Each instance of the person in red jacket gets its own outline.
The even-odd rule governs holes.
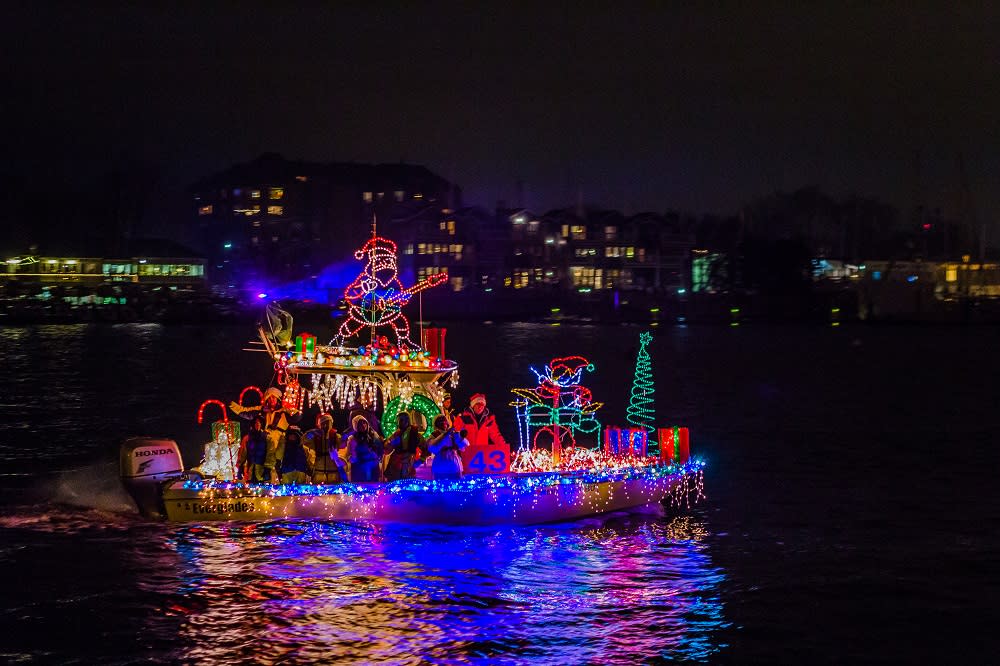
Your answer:
[[[465,429],[466,439],[473,445],[507,445],[498,428],[495,417],[486,407],[486,398],[482,393],[476,393],[470,400],[470,407],[454,418],[453,429],[459,432]]]

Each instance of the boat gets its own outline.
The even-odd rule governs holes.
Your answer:
[[[199,466],[186,469],[175,440],[143,437],[127,438],[120,450],[121,480],[144,516],[182,522],[296,519],[444,525],[519,525],[569,521],[588,516],[660,503],[675,509],[687,509],[703,497],[703,460],[691,458],[686,428],[660,429],[659,451],[651,446],[651,427],[639,423],[626,428],[602,426],[595,415],[601,406],[580,381],[594,366],[580,356],[553,359],[537,372],[537,387],[512,390],[519,429],[518,449],[512,453],[506,442],[475,443],[462,451],[463,477],[434,480],[426,463],[416,477],[384,483],[246,483],[236,465],[240,434],[239,420],[229,420],[225,402],[207,399],[197,412],[200,424],[209,405],[219,405],[224,417],[212,424],[212,439]],[[356,280],[345,290],[348,314],[329,344],[323,345],[309,332],[293,336],[293,317],[276,305],[269,305],[259,326],[254,350],[266,353],[273,362],[281,397],[281,409],[296,415],[311,407],[323,412],[357,403],[381,414],[382,432],[392,432],[398,412],[406,410],[428,435],[435,416],[441,412],[447,389],[459,383],[459,364],[445,356],[445,329],[421,327],[420,344],[413,343],[402,308],[412,295],[446,281],[447,275],[440,272],[406,289],[397,278],[395,243],[378,236],[373,223],[371,239],[353,256],[367,262]],[[264,392],[251,385],[228,408],[243,414],[262,411]],[[577,435],[601,437],[593,448],[577,441]],[[642,384],[640,401],[650,402],[651,387]],[[245,398],[256,393],[262,404],[246,406]],[[651,338],[643,337],[641,355]]]

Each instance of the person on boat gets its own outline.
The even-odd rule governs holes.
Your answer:
[[[251,421],[255,418],[259,417],[263,419],[263,428],[267,444],[266,458],[264,464],[265,481],[277,482],[278,478],[275,469],[275,453],[279,447],[285,431],[289,427],[288,414],[281,402],[282,390],[277,387],[270,387],[264,392],[262,404],[245,407],[235,402],[230,403],[229,407],[243,419]]]
[[[251,483],[261,483],[270,481],[270,475],[264,465],[267,453],[267,444],[266,433],[264,429],[264,418],[257,414],[252,420],[251,429],[242,439],[238,457],[237,466],[241,473],[244,480]]]
[[[340,457],[338,452],[341,446],[341,438],[334,427],[333,418],[330,414],[322,413],[316,417],[316,427],[305,434],[306,445],[313,451],[314,459],[312,482],[316,484],[326,484],[339,483],[347,478],[343,470],[344,464]]]
[[[441,406],[441,414],[446,417],[449,425],[453,424],[455,416],[452,406],[452,397],[450,393],[444,393]]]
[[[264,417],[264,428],[266,432],[267,444],[267,453],[264,464],[266,474],[271,482],[276,484],[279,480],[277,466],[277,453],[283,442],[284,435],[290,424],[288,414],[281,404],[282,390],[276,387],[270,387],[265,391],[264,400],[259,411],[260,415]]]
[[[425,448],[425,443],[419,428],[413,424],[410,415],[405,412],[400,412],[397,416],[397,430],[386,441],[387,448],[391,453],[385,471],[386,481],[392,481],[415,477],[414,463],[418,456],[421,449]]]
[[[353,431],[348,440],[348,449],[351,465],[351,479],[352,483],[376,482],[380,481],[380,465],[383,453],[383,443],[381,437],[370,427],[366,418],[361,415],[356,415],[352,421]]]
[[[285,484],[295,484],[300,485],[309,483],[312,472],[313,462],[310,455],[311,451],[304,443],[303,433],[298,426],[293,424],[288,427],[276,452],[276,468],[280,474],[280,483]]]
[[[380,426],[378,417],[374,410],[363,407],[359,402],[354,402],[349,409],[349,423],[353,424],[354,418],[359,415],[363,416],[366,420],[370,429],[374,430],[381,438],[383,434]],[[344,434],[345,442],[351,431],[353,433],[353,425]]]
[[[470,444],[479,446],[496,445],[507,445],[497,425],[495,416],[486,407],[486,398],[482,393],[476,393],[470,400],[470,406],[454,419],[453,426],[456,431],[466,430],[466,436]]]
[[[436,417],[434,423],[435,428],[428,443],[428,447],[433,456],[431,467],[434,479],[456,479],[462,477],[463,471],[461,451],[470,445],[468,440],[450,426],[446,415],[442,414]]]

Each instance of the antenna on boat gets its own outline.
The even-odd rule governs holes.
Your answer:
[[[373,210],[372,231],[372,238],[373,242],[377,235],[377,215]],[[370,345],[374,345],[375,339],[375,325],[372,321],[370,333],[371,336],[370,341]]]

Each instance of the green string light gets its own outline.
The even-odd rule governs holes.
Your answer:
[[[426,439],[432,434],[434,418],[441,413],[437,405],[429,398],[421,394],[414,394],[410,404],[404,411],[417,411],[423,415],[427,424],[423,435]],[[400,410],[401,404],[401,398],[397,396],[387,403],[380,422],[385,436],[388,436],[396,430],[397,426],[396,418]]]
[[[650,444],[656,444],[653,438],[655,418],[655,410],[653,398],[654,389],[651,359],[647,347],[652,340],[652,334],[644,331],[640,336],[640,346],[637,358],[635,373],[626,420],[635,427],[647,430]]]

